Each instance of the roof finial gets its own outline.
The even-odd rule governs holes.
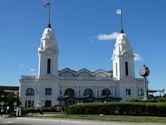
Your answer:
[[[48,28],[51,28],[51,24],[50,21],[51,23],[50,18],[50,14],[51,6],[51,2],[52,1],[48,0],[48,2],[43,5],[45,6],[43,7],[48,8]]]
[[[122,9],[117,9],[116,12],[119,16],[120,14],[121,21],[120,19],[121,25],[121,29],[120,33],[124,33],[123,26],[123,22],[122,18],[123,20],[122,15]]]

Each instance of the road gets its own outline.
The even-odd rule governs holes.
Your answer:
[[[48,119],[26,118],[0,118],[0,125],[164,125],[166,124],[154,123],[134,123],[118,122],[114,122],[98,121],[83,120],[79,120],[65,119]]]

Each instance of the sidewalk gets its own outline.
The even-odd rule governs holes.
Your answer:
[[[163,123],[141,123],[137,122],[139,123],[133,122],[125,122],[109,121],[103,121],[91,120],[87,120],[71,119],[66,119],[68,118],[62,119],[58,118],[54,119],[49,118],[45,119],[39,118],[21,117],[19,118],[15,118],[18,120],[31,121],[35,121],[36,123],[41,122],[46,124],[46,123],[50,124],[48,123],[52,124],[51,123],[53,124],[54,122],[54,125],[56,124],[57,125],[166,125]]]
[[[0,115],[0,119],[7,118],[10,116],[7,114],[3,114],[2,117]]]

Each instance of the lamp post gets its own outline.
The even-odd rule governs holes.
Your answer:
[[[150,73],[150,71],[148,67],[144,65],[143,65],[140,70],[140,74],[143,78],[144,76],[144,95],[143,100],[147,100],[148,98],[148,84],[146,80],[146,78]]]

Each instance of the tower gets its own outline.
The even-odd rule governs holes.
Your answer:
[[[113,51],[113,57],[112,55],[113,65],[113,77],[118,80],[120,80],[127,77],[135,77],[134,64],[134,59],[133,50],[128,40],[127,36],[123,31],[123,29],[118,35],[116,40],[115,47]]]
[[[48,25],[48,27],[44,29],[44,31],[42,35],[41,42],[40,46],[38,50],[39,61],[38,70],[38,76],[39,78],[44,76],[48,76],[49,75],[55,77],[58,75],[58,51],[57,42],[54,35],[53,28],[52,30],[51,25]]]

